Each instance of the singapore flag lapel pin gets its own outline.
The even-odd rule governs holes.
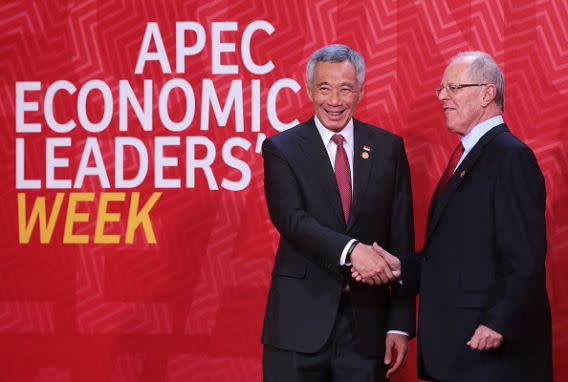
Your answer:
[[[364,159],[368,159],[370,155],[371,147],[367,145],[363,145],[362,147],[363,151],[361,155],[362,158]]]

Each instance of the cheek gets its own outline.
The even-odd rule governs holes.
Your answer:
[[[359,100],[357,99],[353,100],[351,100],[347,102],[346,103],[349,109],[351,109],[352,113],[354,111],[357,105]]]
[[[321,97],[317,97],[317,96],[312,98],[312,102],[314,106],[314,107],[318,108],[316,107],[321,107],[322,103],[322,101]]]

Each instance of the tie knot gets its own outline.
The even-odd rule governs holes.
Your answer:
[[[340,134],[334,134],[331,139],[336,145],[341,146],[342,146],[344,139],[344,137]]]

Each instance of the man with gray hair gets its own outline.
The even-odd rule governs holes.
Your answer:
[[[504,108],[504,84],[502,70],[488,54],[480,52],[465,52],[454,57],[446,69],[441,83],[435,92],[442,105],[447,128],[461,137],[431,201],[424,249],[417,254],[402,254],[401,260],[376,247],[397,274],[400,270],[403,288],[420,293],[418,348],[419,376],[428,380],[455,382],[552,381],[551,342],[551,316],[546,287],[545,257],[546,253],[546,228],[545,215],[546,193],[544,179],[532,150],[509,132],[501,114]],[[355,280],[366,281],[354,271]]]
[[[385,381],[390,374],[398,370],[406,357],[408,339],[415,335],[414,297],[403,297],[397,293],[398,284],[380,285],[393,280],[394,276],[385,260],[372,249],[372,242],[382,242],[393,254],[403,253],[414,249],[411,188],[409,169],[402,138],[384,130],[364,123],[352,117],[356,107],[363,94],[365,63],[360,54],[345,45],[328,45],[314,52],[307,65],[307,91],[314,108],[314,118],[266,140],[263,145],[265,192],[269,215],[280,235],[271,281],[262,336],[264,345],[263,374],[265,381],[351,381],[358,382]],[[351,266],[363,275],[371,285],[357,282],[349,276]]]

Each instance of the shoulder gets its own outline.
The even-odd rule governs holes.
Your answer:
[[[535,173],[542,174],[536,157],[532,149],[524,142],[513,134],[508,130],[507,130],[495,136],[488,146],[488,149],[495,153],[496,157],[495,159],[501,163],[501,171],[507,173],[513,173],[512,168],[517,168],[523,171],[534,170]]]
[[[306,134],[308,129],[312,128],[308,120],[307,122],[301,123],[287,130],[278,133],[266,139],[266,141],[270,142],[277,145],[284,145],[289,144],[296,141]],[[313,128],[315,129],[315,125]]]
[[[519,155],[524,156],[534,157],[534,154],[531,148],[524,142],[512,133],[508,129],[496,135],[492,141],[490,142],[488,146],[490,149],[498,151],[501,155],[506,156],[515,156]]]
[[[309,120],[282,132],[276,134],[264,140],[262,147],[263,153],[273,153],[285,156],[292,156],[297,154],[301,142],[307,139],[314,134],[318,134],[315,125],[313,124],[313,120]]]

